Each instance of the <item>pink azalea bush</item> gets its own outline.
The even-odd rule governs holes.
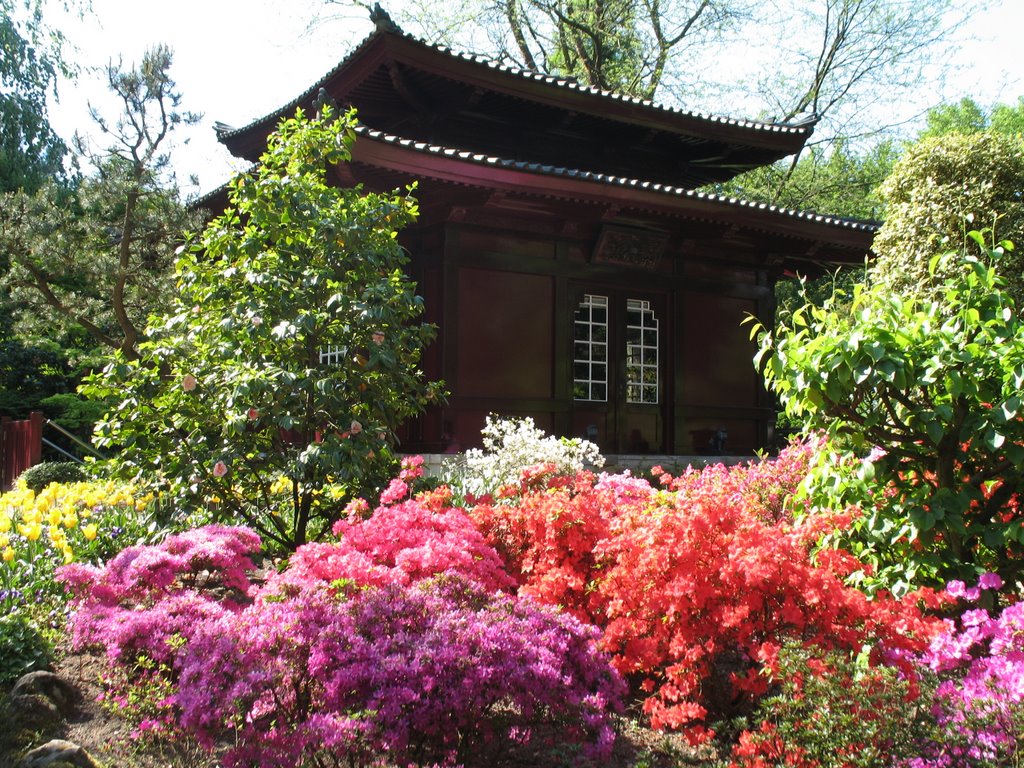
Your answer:
[[[183,725],[211,747],[217,737],[229,737],[236,745],[227,756],[226,765],[297,765],[325,754],[346,755],[358,763],[383,753],[398,761],[457,763],[471,756],[478,764],[489,751],[529,737],[531,727],[557,725],[558,742],[585,743],[587,754],[597,758],[608,756],[614,737],[609,711],[618,707],[623,684],[595,649],[597,631],[553,610],[508,596],[492,595],[462,578],[441,578],[406,588],[396,585],[338,593],[318,586],[258,601],[240,613],[206,625],[193,638],[178,665],[181,674],[177,699]]]
[[[128,548],[103,568],[72,564],[61,572],[77,609],[71,621],[73,646],[103,648],[111,662],[126,673],[141,662],[165,672],[173,692],[161,711],[173,722],[141,725],[168,733],[180,728],[212,749],[218,741],[233,744],[223,759],[226,765],[292,766],[325,758],[369,765],[383,755],[402,764],[432,762],[451,764],[517,742],[541,740],[534,733],[557,733],[558,743],[577,743],[582,754],[598,758],[608,755],[613,741],[611,713],[620,709],[624,683],[597,647],[598,631],[559,611],[496,590],[511,583],[496,554],[461,512],[442,508],[438,496],[383,506],[366,520],[355,513],[336,528],[340,542],[302,547],[287,570],[260,587],[249,579],[260,538],[245,528],[208,527],[171,537],[158,546]]]
[[[134,546],[125,549],[102,568],[76,563],[61,567],[57,576],[70,593],[73,604],[79,608],[70,619],[71,640],[74,647],[97,646],[104,648],[111,661],[129,665],[143,656],[158,662],[167,662],[173,659],[175,638],[188,635],[194,626],[238,610],[251,594],[252,587],[247,574],[255,568],[250,556],[259,551],[261,542],[259,536],[245,528],[214,525],[168,537],[160,546]]]
[[[1003,585],[1001,577],[990,573],[981,576],[976,586],[968,588],[960,580],[947,584],[947,593],[961,600],[962,612],[957,619],[946,620],[946,631],[935,639],[919,662],[940,677],[933,713],[944,732],[941,741],[923,746],[921,757],[910,761],[907,768],[951,768],[962,765],[1017,765],[1024,756],[1024,601],[1010,604],[994,615],[989,610],[973,607],[986,590],[999,590]]]

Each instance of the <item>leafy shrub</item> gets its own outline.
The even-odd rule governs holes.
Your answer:
[[[122,669],[144,662],[169,676],[174,704],[152,728],[184,728],[208,746],[223,736],[235,744],[225,759],[228,765],[295,765],[307,760],[369,765],[381,755],[400,762],[447,762],[530,738],[532,728],[557,724],[559,739],[579,743],[587,754],[607,755],[613,736],[609,712],[618,708],[623,683],[596,648],[597,630],[528,600],[493,593],[458,574],[458,557],[447,575],[432,576],[446,564],[443,556],[408,570],[397,564],[404,552],[429,550],[436,531],[427,531],[424,549],[415,542],[395,553],[394,577],[381,586],[354,583],[344,565],[324,573],[297,553],[296,571],[257,587],[246,575],[260,539],[247,529],[211,526],[171,537],[160,545],[129,548],[102,568],[73,563],[60,571],[79,608],[71,620],[74,646],[98,646]],[[379,534],[351,519],[344,529],[374,546],[339,549],[345,556],[392,557],[375,551],[392,536],[405,538],[409,516],[422,513],[416,502],[406,500],[377,510],[396,513],[370,518]],[[454,547],[440,547],[455,557]]]
[[[43,633],[33,617],[27,612],[16,608],[0,616],[0,686],[10,684],[22,675],[33,670],[47,668],[52,658],[53,644]],[[18,595],[0,595],[0,604],[8,603],[8,599]]]
[[[71,483],[85,481],[88,477],[82,465],[75,462],[43,462],[27,469],[19,475],[19,480],[23,482],[28,489],[38,493],[52,483]]]
[[[762,328],[760,357],[768,384],[779,396],[788,414],[803,421],[805,431],[825,433],[831,441],[827,451],[822,451],[807,484],[809,501],[825,509],[861,508],[848,535],[837,536],[837,543],[875,567],[876,584],[901,592],[921,583],[939,586],[949,579],[973,580],[981,570],[997,571],[1010,584],[1024,574],[1024,523],[1017,498],[1024,487],[1024,319],[994,268],[973,257],[952,255],[941,261],[949,273],[941,300],[914,301],[879,285],[856,288],[848,306],[839,294],[823,307],[805,306],[771,332]],[[988,257],[998,262],[1001,256],[992,250]]]
[[[868,659],[834,651],[825,654],[788,643],[779,653],[771,671],[773,691],[759,703],[754,719],[760,724],[755,730],[743,732],[732,752],[731,768],[890,768],[917,757],[920,744],[935,734],[935,723],[928,710],[929,690],[922,691],[918,680],[906,677],[895,667],[869,664]]]
[[[329,169],[348,160],[355,135],[355,116],[325,108],[315,119],[297,115],[281,122],[255,170],[230,182],[228,206],[181,255],[176,265],[178,295],[170,313],[154,319],[136,361],[116,359],[84,392],[117,403],[97,426],[96,445],[120,449],[122,475],[133,479],[162,478],[167,492],[187,508],[211,511],[215,522],[243,522],[289,551],[326,533],[341,512],[342,504],[315,503],[329,483],[344,487],[350,498],[387,480],[393,468],[391,454],[397,427],[441,396],[441,386],[424,382],[419,366],[421,350],[434,334],[432,326],[418,322],[423,303],[403,268],[408,256],[397,240],[397,231],[415,219],[418,207],[409,193],[378,194],[330,183]],[[285,477],[288,487],[287,503],[268,504],[269,489]]]
[[[909,147],[879,190],[887,202],[886,221],[871,245],[877,255],[871,271],[873,279],[884,284],[891,295],[942,298],[944,281],[955,273],[956,263],[941,264],[937,271],[929,268],[933,258],[950,250],[965,251],[971,246],[965,235],[968,228],[992,229],[997,239],[1024,243],[1024,203],[1017,192],[1024,184],[1024,142],[1019,135],[984,132],[971,135],[955,133],[924,139]],[[1018,303],[1024,298],[1024,252],[1007,254],[998,268],[1009,282],[1007,290]]]

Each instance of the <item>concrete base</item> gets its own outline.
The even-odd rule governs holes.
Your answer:
[[[753,456],[708,456],[686,455],[642,455],[621,454],[605,456],[606,462],[601,471],[612,473],[618,473],[628,469],[634,476],[647,477],[652,467],[659,466],[671,474],[678,475],[690,467],[699,468],[720,464],[730,466],[754,460]],[[441,474],[443,462],[449,462],[458,458],[458,454],[422,454],[424,459],[424,475],[436,477]]]

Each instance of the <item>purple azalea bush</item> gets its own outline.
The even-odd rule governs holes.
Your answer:
[[[956,620],[947,620],[948,631],[935,639],[919,662],[938,675],[940,681],[935,691],[933,712],[943,735],[939,741],[922,745],[922,755],[909,762],[907,768],[956,768],[960,766],[1018,765],[1024,757],[1024,601],[1010,604],[994,615],[983,608],[965,607],[976,603],[984,590],[999,590],[1004,584],[996,574],[983,574],[975,587],[967,588],[962,582],[954,581],[947,586],[948,594],[963,601],[965,608]]]
[[[61,571],[77,606],[71,624],[73,645],[104,648],[111,662],[125,669],[142,657],[165,664],[174,691],[168,711],[173,727],[195,736],[206,748],[224,750],[221,761],[228,766],[360,765],[377,763],[382,758],[401,764],[486,764],[489,756],[516,743],[542,744],[550,733],[560,746],[575,743],[582,758],[600,759],[609,755],[613,741],[612,713],[620,711],[625,685],[597,646],[600,631],[554,609],[488,588],[458,572],[426,574],[414,583],[272,579],[262,588],[250,581],[251,555],[260,549],[259,537],[248,529],[213,526],[168,538],[161,546],[128,548],[103,568],[73,565]]]

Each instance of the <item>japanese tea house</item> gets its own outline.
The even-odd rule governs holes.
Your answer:
[[[559,435],[589,437],[607,454],[749,454],[771,442],[774,406],[752,364],[754,346],[742,321],[748,314],[769,319],[774,311],[773,286],[785,271],[864,262],[876,225],[715,196],[696,189],[795,153],[808,140],[814,125],[761,123],[686,112],[428,44],[384,23],[317,83],[279,110],[239,129],[218,124],[219,138],[234,155],[256,162],[275,123],[301,106],[311,113],[321,88],[341,106],[355,106],[361,124],[350,164],[337,168],[337,182],[386,191],[417,181],[421,219],[401,236],[426,306],[426,320],[439,326],[438,338],[424,356],[425,373],[444,382],[451,393],[444,407],[411,425],[402,449],[438,453],[477,445],[486,414],[532,416],[540,427]]]

